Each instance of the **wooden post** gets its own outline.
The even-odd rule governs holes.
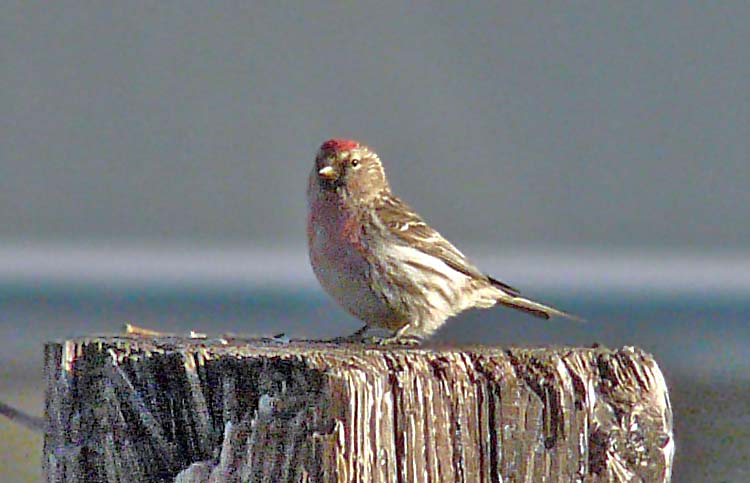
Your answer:
[[[652,357],[638,349],[572,348],[535,349],[482,347],[448,348],[383,348],[304,341],[284,343],[269,339],[239,341],[117,337],[79,339],[46,345],[47,425],[44,453],[49,482],[283,482],[503,483],[512,482],[665,482],[670,480],[673,454],[672,414],[664,378]]]

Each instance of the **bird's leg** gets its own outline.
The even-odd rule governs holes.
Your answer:
[[[361,339],[365,333],[369,330],[369,325],[365,324],[359,329],[350,335],[349,338],[357,339]]]
[[[362,342],[364,339],[364,335],[369,329],[369,325],[365,325],[353,333],[347,336],[337,337],[329,340],[329,342],[342,343],[347,343]]]

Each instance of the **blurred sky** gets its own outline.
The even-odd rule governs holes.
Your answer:
[[[451,2],[420,5],[390,2],[32,2],[7,0],[0,6],[0,242],[128,240],[304,244],[305,182],[318,144],[332,136],[354,137],[374,147],[386,164],[394,189],[448,237],[468,243],[615,248],[650,247],[737,251],[747,248],[750,235],[750,2],[727,2],[700,6],[691,2]]]

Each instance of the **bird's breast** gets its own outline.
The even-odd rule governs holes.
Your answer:
[[[397,316],[382,295],[373,288],[373,267],[368,260],[366,242],[363,238],[361,222],[354,216],[333,203],[323,200],[312,204],[308,220],[309,249],[312,266],[317,278],[327,293],[352,314],[367,323],[398,328]]]
[[[355,215],[342,207],[338,200],[327,197],[315,198],[311,203],[308,219],[308,232],[311,256],[322,257],[321,262],[325,259],[333,259],[341,261],[346,261],[357,253],[361,258],[361,231]]]

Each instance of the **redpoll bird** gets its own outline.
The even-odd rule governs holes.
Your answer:
[[[354,140],[334,139],[324,142],[315,159],[308,186],[308,235],[310,260],[314,271],[323,288],[342,306],[367,324],[351,337],[359,337],[371,326],[379,326],[396,332],[387,342],[418,342],[432,334],[449,318],[470,308],[487,308],[499,304],[521,310],[547,320],[551,315],[570,317],[561,311],[521,297],[518,290],[481,272],[460,251],[433,229],[405,203],[393,195],[378,155],[366,146]]]

